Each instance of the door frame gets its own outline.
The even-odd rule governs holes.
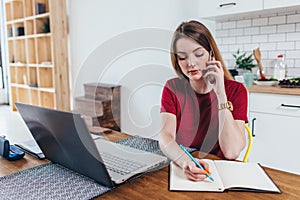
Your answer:
[[[8,75],[9,71],[8,66],[8,53],[7,44],[5,39],[7,35],[7,31],[5,25],[6,14],[5,13],[5,4],[6,0],[0,0],[0,43],[2,63],[3,75],[4,89],[0,88],[0,104],[8,104],[9,102],[9,94]]]

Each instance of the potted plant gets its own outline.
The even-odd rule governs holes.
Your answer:
[[[239,48],[237,51],[233,56],[235,58],[236,68],[237,69],[239,69],[243,71],[250,72],[248,71],[252,72],[252,68],[258,66],[255,64],[253,64],[254,58],[253,59],[253,54],[247,55],[246,52],[242,53]]]
[[[233,56],[235,59],[236,66],[235,67],[239,73],[239,75],[242,75],[243,77],[245,86],[248,87],[252,86],[254,75],[252,72],[252,68],[258,66],[252,62],[254,61],[253,54],[247,55],[247,53],[246,52],[242,53],[239,49],[237,51]]]

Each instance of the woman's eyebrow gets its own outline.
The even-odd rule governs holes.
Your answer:
[[[192,51],[193,53],[199,50],[202,50],[203,48],[204,47],[199,47],[197,48]],[[177,54],[188,54],[186,52],[182,52],[178,51],[178,52],[175,53]]]
[[[193,52],[195,52],[199,50],[203,49],[203,47],[199,47],[193,50]]]

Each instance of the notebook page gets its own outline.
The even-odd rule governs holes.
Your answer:
[[[276,185],[273,182],[259,164],[255,163],[247,163],[231,161],[226,161],[217,160],[215,163],[217,169],[222,179],[225,189],[236,188],[241,188],[258,190],[274,192],[280,192]]]
[[[170,163],[170,169],[169,188],[170,190],[174,190],[181,191],[179,190],[188,191],[209,191],[222,192],[224,189],[223,185],[219,176],[216,168],[213,161],[211,160],[205,160],[208,164],[211,172],[211,176],[214,178],[214,182],[210,181],[207,177],[204,181],[196,182],[188,180],[185,175],[183,170],[173,162]]]

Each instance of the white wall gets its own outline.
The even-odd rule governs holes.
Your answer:
[[[121,128],[123,132],[156,138],[159,128],[160,121],[159,117],[160,99],[163,85],[167,79],[175,76],[170,64],[169,49],[171,36],[176,27],[183,21],[187,21],[191,19],[197,19],[197,8],[192,1],[188,2],[180,0],[154,0],[150,1],[142,0],[125,0],[127,1],[115,0],[106,1],[100,0],[69,0],[69,25],[71,57],[72,95],[74,97],[83,95],[83,84],[89,82],[98,82],[118,84],[121,85]],[[210,28],[214,26],[213,22],[209,24]]]
[[[281,13],[276,13],[261,15],[255,15],[240,19],[227,20],[223,21],[221,20],[216,23],[216,39],[222,53],[224,60],[227,61],[229,67],[234,67],[234,59],[232,54],[236,52],[238,48],[243,51],[250,53],[257,47],[261,48],[262,64],[267,75],[272,76],[272,69],[275,59],[278,54],[284,54],[286,59],[287,67],[287,77],[300,77],[300,11],[291,11],[293,12]]]

